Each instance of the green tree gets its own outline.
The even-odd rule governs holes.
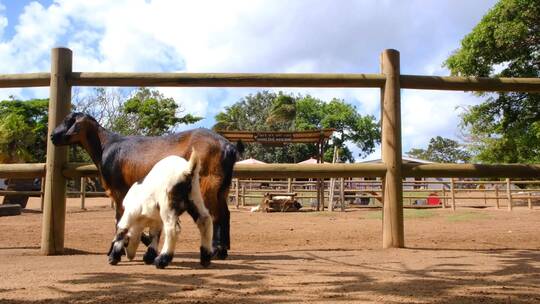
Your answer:
[[[294,96],[285,94],[281,92],[277,94],[264,91],[253,95],[249,95],[217,115],[214,130],[252,130],[256,131],[285,130],[311,130],[325,128],[333,128],[337,129],[326,148],[325,161],[331,161],[333,149],[330,149],[330,145],[335,145],[339,148],[341,161],[355,161],[352,153],[347,146],[348,143],[355,143],[360,149],[359,157],[372,152],[379,139],[379,127],[373,116],[362,116],[356,111],[355,107],[341,100],[335,99],[327,103],[310,96]],[[318,154],[314,144],[287,144],[282,147],[267,147],[256,143],[247,145],[245,155],[250,156],[268,162],[297,162]]]
[[[540,2],[536,0],[501,0],[485,15],[477,26],[461,41],[461,48],[454,52],[444,63],[451,71],[453,75],[495,76],[504,77],[540,77]],[[527,93],[498,93],[496,94],[483,94],[487,99],[481,104],[469,107],[462,117],[462,127],[478,160],[490,163],[498,162],[515,163],[540,163],[540,95]]]
[[[124,134],[134,134],[150,136],[156,136],[171,132],[174,127],[178,124],[193,124],[203,118],[188,114],[181,116],[176,116],[179,111],[179,107],[173,98],[168,98],[158,91],[145,88],[139,88],[132,97],[125,102],[121,107],[121,112],[125,115],[120,115],[113,124],[113,129],[117,130]]]
[[[44,162],[46,153],[46,144],[48,113],[48,99],[36,99],[25,101],[12,99],[8,100],[0,101],[0,163],[35,162]]]
[[[185,110],[172,98],[168,98],[158,91],[145,88],[140,88],[133,92],[116,89],[96,88],[91,93],[81,97],[77,93],[74,102],[74,109],[78,111],[90,114],[102,125],[107,129],[125,135],[146,135],[150,136],[161,135],[173,131],[175,126],[179,124],[188,124],[195,123],[203,118],[189,114],[177,116]]]
[[[470,153],[463,148],[457,141],[439,136],[431,139],[427,149],[413,148],[407,153],[409,156],[430,161],[444,163],[461,163],[468,162],[471,158]]]

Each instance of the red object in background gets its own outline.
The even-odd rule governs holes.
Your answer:
[[[430,193],[430,194],[427,199],[427,204],[430,205],[440,205],[441,203],[441,202],[437,194],[438,193]]]

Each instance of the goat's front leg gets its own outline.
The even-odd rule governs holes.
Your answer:
[[[121,261],[121,257],[124,252],[125,240],[126,235],[128,231],[127,229],[118,229],[115,238],[112,243],[109,252],[108,256],[108,260],[110,265],[115,265],[119,262]]]
[[[130,261],[134,259],[136,252],[140,242],[140,238],[143,230],[145,228],[140,224],[142,223],[135,223],[129,228],[128,237],[128,243],[126,247],[126,249],[127,257]]]
[[[175,212],[175,211],[171,209],[165,210],[161,209],[161,217],[163,221],[164,243],[163,247],[159,255],[154,261],[154,265],[158,268],[163,269],[172,261],[176,244],[177,238],[177,223],[178,217]],[[180,230],[178,225],[178,231]]]
[[[135,222],[135,213],[132,209],[131,212],[127,212],[122,214],[121,218],[116,217],[118,221],[117,226],[115,238],[113,240],[108,254],[109,264],[116,265],[121,259],[122,254],[125,252],[124,248],[126,240],[126,236],[128,233],[129,229]]]

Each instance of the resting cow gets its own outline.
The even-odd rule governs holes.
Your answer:
[[[117,222],[123,214],[122,202],[131,185],[145,177],[155,163],[169,155],[177,155],[188,159],[193,147],[198,153],[201,167],[200,174],[200,185],[204,201],[214,220],[213,246],[214,252],[218,258],[223,259],[228,255],[227,251],[230,247],[230,215],[227,203],[227,199],[232,178],[232,173],[234,164],[243,150],[243,146],[240,141],[237,147],[218,134],[206,129],[198,129],[157,137],[133,136],[123,136],[109,131],[104,128],[91,116],[81,113],[70,113],[60,125],[55,128],[51,136],[52,143],[59,146],[75,144],[79,145],[87,151],[98,169],[102,183],[108,195],[115,201]]]

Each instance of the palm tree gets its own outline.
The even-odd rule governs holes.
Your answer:
[[[293,97],[288,95],[283,95],[280,91],[280,93],[277,97],[273,102],[270,114],[265,122],[270,125],[274,125],[278,123],[292,123],[292,129],[294,129],[294,121],[296,117],[296,101]]]
[[[215,116],[216,124],[211,128],[214,130],[241,130],[240,122],[242,121],[241,117],[243,116],[241,107],[237,105],[235,105],[226,108],[225,111],[219,113]]]

